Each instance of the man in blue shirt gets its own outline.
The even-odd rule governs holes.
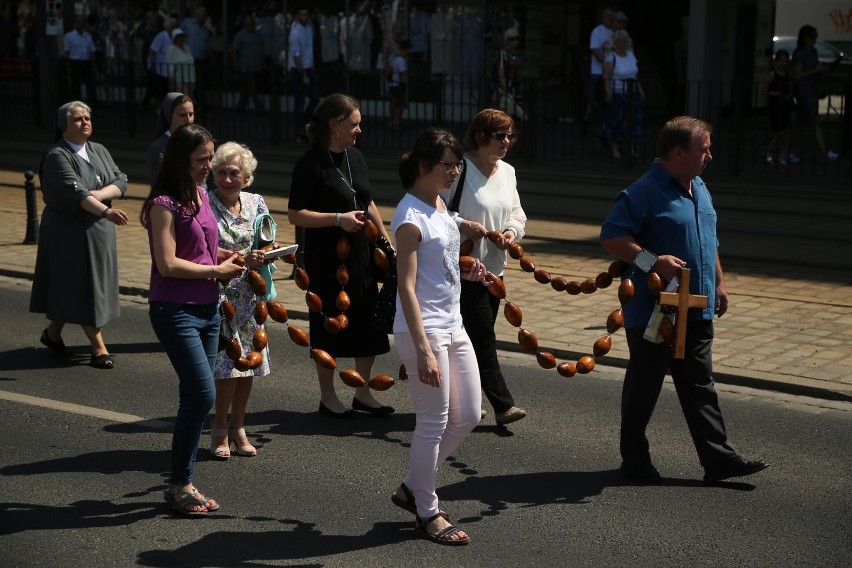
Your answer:
[[[179,27],[186,33],[188,46],[195,60],[196,78],[196,93],[187,93],[195,98],[196,102],[200,101],[204,97],[199,95],[205,92],[208,86],[208,79],[209,73],[208,66],[209,44],[213,34],[208,19],[208,13],[205,7],[197,7],[192,18],[185,18]]]
[[[728,440],[712,376],[713,314],[721,317],[728,309],[728,296],[717,251],[716,215],[708,189],[699,176],[712,158],[710,151],[712,126],[698,119],[683,116],[670,119],[661,130],[658,142],[658,158],[649,171],[621,193],[603,224],[600,235],[602,245],[618,258],[630,264],[624,275],[631,276],[635,286],[635,295],[624,307],[625,330],[630,353],[623,389],[620,441],[623,474],[632,481],[658,484],[663,479],[652,464],[645,432],[661,390],[666,370],[670,371],[707,483],[755,473],[769,466],[765,461],[743,459]],[[643,338],[657,300],[647,287],[647,274],[654,271],[665,281],[671,281],[683,267],[691,269],[690,293],[708,296],[708,308],[689,310],[684,359],[673,359],[672,348],[664,342],[656,343]]]
[[[92,36],[85,28],[85,22],[83,16],[76,16],[74,22],[74,29],[64,36],[64,50],[68,63],[71,84],[72,94],[75,99],[88,101],[90,106],[97,106],[97,89],[95,81],[95,66],[94,56],[96,50]],[[82,96],[82,87],[85,83],[86,97]]]
[[[313,29],[310,23],[309,10],[302,6],[297,12],[297,17],[290,31],[289,43],[288,66],[294,99],[293,120],[297,141],[302,142],[306,141],[305,132],[305,126],[311,118],[320,98],[318,85],[314,67],[313,38]],[[305,108],[305,99],[306,93],[309,99]]]

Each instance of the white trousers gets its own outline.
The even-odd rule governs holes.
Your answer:
[[[412,492],[415,498],[418,517],[428,519],[439,512],[438,499],[436,492],[436,474],[438,468],[481,420],[481,388],[476,356],[466,331],[460,327],[452,332],[427,333],[427,337],[439,366],[442,378],[440,387],[434,387],[418,381],[417,356],[410,332],[395,332],[395,345],[406,368],[409,378],[412,400],[416,413],[416,424],[410,451],[409,469],[404,483]]]

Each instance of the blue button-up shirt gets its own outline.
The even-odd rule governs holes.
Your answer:
[[[691,269],[690,294],[708,295],[708,307],[702,310],[689,309],[688,321],[712,320],[714,316],[716,275],[716,260],[718,245],[716,226],[717,217],[708,188],[700,177],[693,178],[691,196],[660,163],[654,163],[650,170],[621,193],[602,226],[600,234],[601,240],[629,236],[633,237],[639,245],[657,255],[673,255],[685,261],[687,268]],[[646,327],[657,300],[647,289],[647,274],[631,265],[624,276],[634,271],[632,278],[635,286],[635,296],[623,308],[626,327]]]
[[[300,57],[303,69],[311,69],[314,67],[313,46],[313,30],[310,24],[304,26],[296,21],[291,28],[289,42],[288,69],[298,69],[294,57]]]
[[[212,33],[204,24],[199,24],[195,17],[186,18],[179,27],[186,32],[187,38],[187,44],[190,49],[195,60],[206,60],[208,55],[208,47]]]

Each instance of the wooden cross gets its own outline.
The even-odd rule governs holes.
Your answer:
[[[689,291],[690,269],[681,267],[679,277],[678,292],[660,292],[659,304],[675,306],[677,311],[676,331],[673,344],[674,358],[683,359],[685,355],[685,339],[687,323],[688,308],[706,308],[708,304],[708,297],[703,295],[691,295]]]

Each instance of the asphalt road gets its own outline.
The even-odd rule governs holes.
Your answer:
[[[389,496],[405,473],[414,420],[405,382],[378,396],[399,410],[389,420],[363,417],[353,422],[332,421],[316,414],[317,388],[306,350],[292,345],[281,324],[271,324],[273,377],[256,380],[247,427],[260,455],[217,463],[207,458],[208,437],[203,438],[195,484],[222,503],[222,510],[204,519],[174,518],[162,501],[170,445],[169,422],[176,411],[176,379],[150,328],[144,303],[125,302],[122,317],[105,329],[107,342],[117,357],[114,371],[99,371],[82,364],[57,364],[36,342],[45,320],[27,313],[29,283],[0,278],[0,440],[0,566],[154,566],[158,567],[283,566],[467,566],[849,566],[852,561],[851,406],[730,387],[719,393],[731,437],[745,455],[769,459],[773,467],[741,482],[706,488],[672,387],[666,385],[650,428],[655,463],[667,480],[659,487],[626,485],[618,476],[617,436],[621,370],[598,367],[589,375],[567,381],[539,368],[529,356],[508,353],[502,361],[515,397],[531,416],[508,429],[495,427],[490,414],[439,472],[441,503],[474,539],[468,547],[441,547],[416,537],[411,516],[390,504]],[[67,328],[65,340],[85,359],[84,338],[79,328]],[[399,361],[393,353],[379,361],[376,371],[395,374]]]

